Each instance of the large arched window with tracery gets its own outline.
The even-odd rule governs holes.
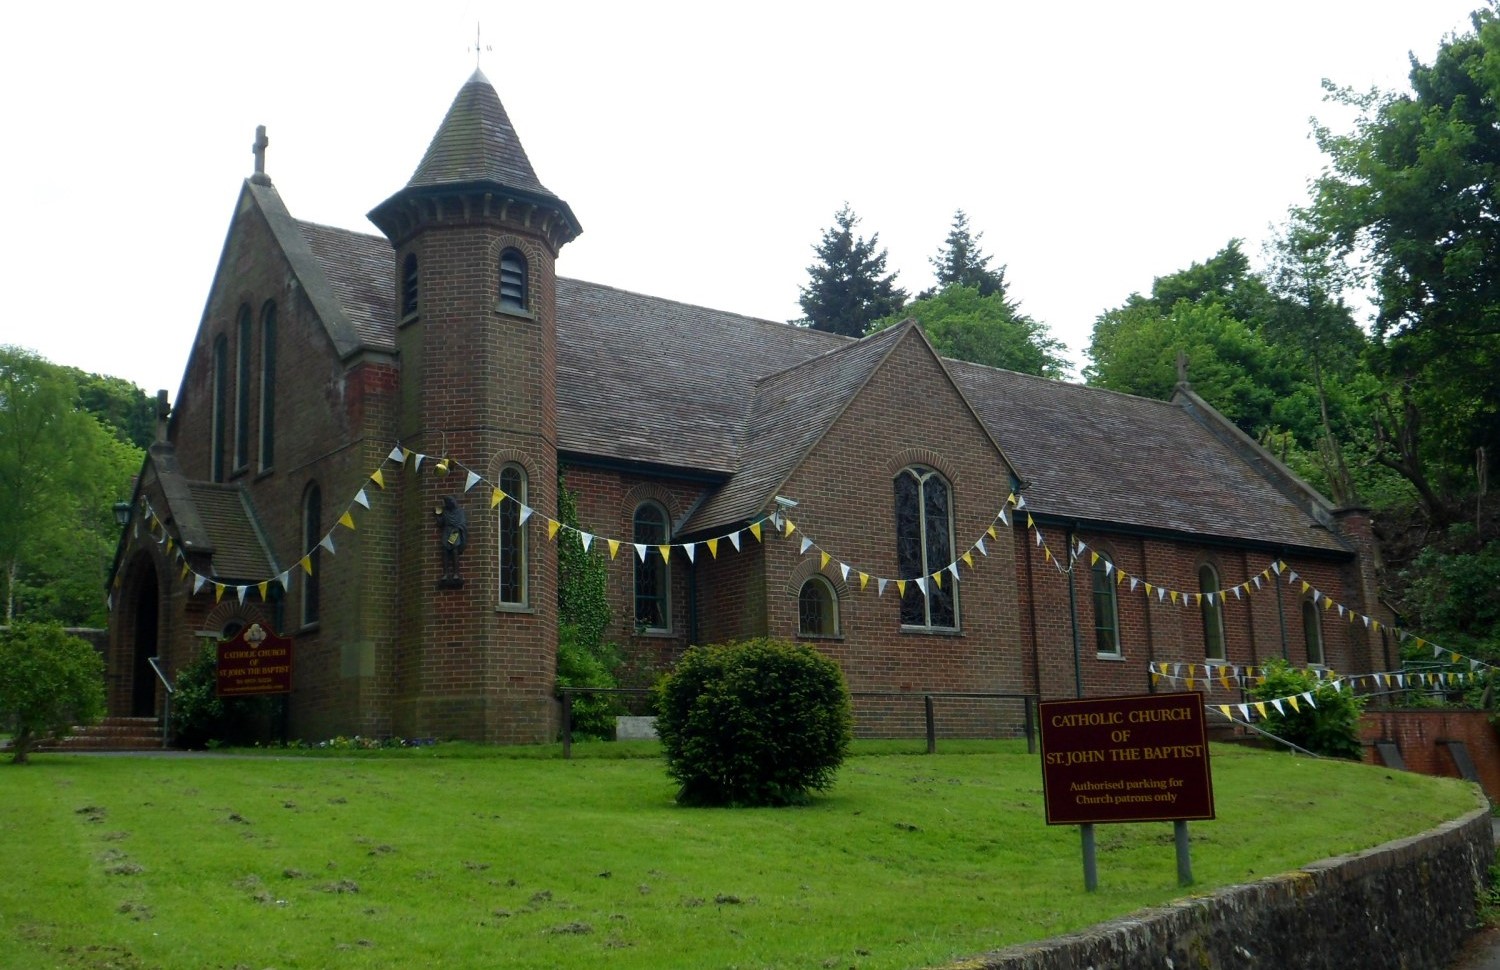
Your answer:
[[[953,561],[953,530],[950,486],[938,472],[928,467],[913,465],[901,470],[894,482],[899,577],[909,580],[901,602],[901,622],[903,626],[938,629],[955,629],[957,625],[957,586],[950,575],[942,578],[941,585],[930,577],[946,569]],[[925,595],[916,580],[921,578],[926,589]]]

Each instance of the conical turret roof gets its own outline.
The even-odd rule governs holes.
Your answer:
[[[418,198],[478,192],[522,202],[556,212],[555,246],[574,238],[581,230],[568,205],[541,183],[493,86],[477,68],[456,96],[421,161],[405,187],[370,213],[370,217],[391,239],[413,226],[399,216]]]
[[[506,112],[494,88],[482,72],[477,69],[457,95],[407,186],[416,188],[490,181],[508,188],[551,199],[558,198],[541,184]]]

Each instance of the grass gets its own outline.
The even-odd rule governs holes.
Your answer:
[[[556,748],[490,749],[459,745],[338,757],[158,758],[41,755],[27,768],[0,767],[0,838],[6,862],[0,884],[0,968],[369,968],[378,967],[843,968],[909,970],[1075,929],[1179,896],[1170,823],[1098,826],[1100,891],[1083,892],[1078,830],[1044,824],[1038,760],[1017,743],[949,744],[936,756],[891,752],[911,746],[867,745],[844,765],[835,788],[809,808],[773,810],[681,809],[651,745],[575,746],[575,761],[557,760]],[[1196,890],[1255,879],[1423,830],[1478,806],[1470,785],[1375,768],[1215,746],[1212,753],[1218,819],[1190,824]]]

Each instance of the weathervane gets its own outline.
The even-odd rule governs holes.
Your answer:
[[[474,46],[470,49],[476,54],[476,70],[480,69],[480,60],[482,52],[488,51],[492,51],[492,47],[487,45],[482,45],[481,37],[480,24],[476,21],[476,41]]]

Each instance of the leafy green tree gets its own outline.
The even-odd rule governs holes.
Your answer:
[[[98,719],[104,708],[103,661],[93,647],[82,639],[68,635],[59,623],[30,623],[22,621],[0,630],[0,726],[12,732],[12,764],[25,764],[38,742],[65,733],[74,725],[87,725]]]
[[[955,213],[950,231],[937,255],[930,258],[936,274],[936,288],[925,291],[919,295],[919,299],[929,299],[939,291],[955,285],[973,288],[986,297],[998,294],[1003,300],[1006,296],[1005,267],[993,270],[988,267],[992,257],[983,252],[979,245],[984,233],[971,233],[966,213],[959,208]]]
[[[156,426],[156,406],[154,398],[148,396],[144,390],[126,379],[85,372],[73,367],[65,367],[64,371],[71,376],[79,391],[79,406],[94,416],[120,440],[144,451],[155,440]]]
[[[1045,325],[1020,312],[998,291],[984,296],[977,288],[953,283],[931,296],[915,301],[900,313],[874,322],[868,331],[873,333],[898,324],[908,317],[917,319],[935,348],[943,356],[1049,378],[1061,378],[1067,374],[1069,365],[1062,342],[1052,337]]]
[[[878,232],[866,240],[854,233],[859,219],[846,203],[835,215],[835,224],[825,231],[819,244],[814,247],[818,260],[808,268],[809,284],[801,289],[800,304],[812,329],[855,337],[862,336],[874,321],[898,312],[906,301],[906,292],[895,285],[895,274],[886,272],[887,251],[878,247]]]
[[[56,619],[74,625],[98,624],[103,618],[103,588],[110,555],[119,532],[112,517],[112,503],[129,495],[131,476],[139,469],[140,450],[119,440],[79,406],[77,388],[67,371],[20,347],[0,346],[0,582],[4,588],[6,618]]]
[[[1329,163],[1324,175],[1316,181],[1305,217],[1327,235],[1335,249],[1373,284],[1377,309],[1372,365],[1387,389],[1376,418],[1380,459],[1412,482],[1429,517],[1442,524],[1457,515],[1452,492],[1463,489],[1475,449],[1500,447],[1500,198],[1493,188],[1500,183],[1500,15],[1491,7],[1472,14],[1473,31],[1444,40],[1430,66],[1412,59],[1409,94],[1360,93],[1327,85],[1329,100],[1359,112],[1351,131],[1315,126],[1315,136]]]

